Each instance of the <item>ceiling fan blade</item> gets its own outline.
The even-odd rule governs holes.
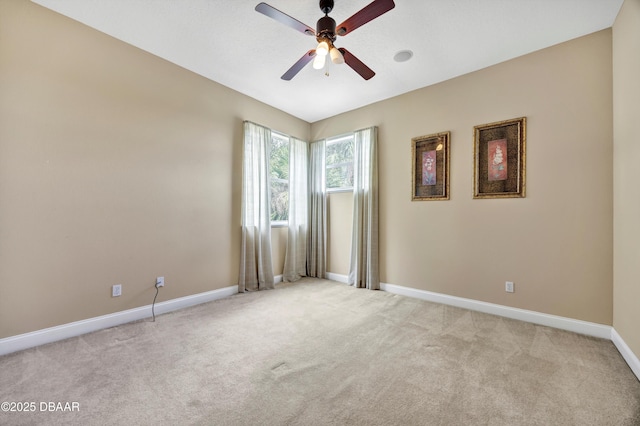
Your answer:
[[[395,4],[393,0],[374,0],[374,1],[350,17],[337,27],[336,34],[342,36],[346,35],[361,26],[376,18],[394,8]]]
[[[261,1],[255,8],[255,10],[269,17],[306,35],[315,36],[315,30],[307,25]]]
[[[367,66],[356,57],[344,48],[337,49],[342,53],[345,63],[351,67],[355,71],[366,80],[371,79],[376,73]]]
[[[310,50],[301,58],[286,72],[282,75],[281,79],[289,81],[316,56],[315,49]]]

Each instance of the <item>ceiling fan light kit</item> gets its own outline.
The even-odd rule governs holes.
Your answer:
[[[329,50],[329,43],[325,40],[320,39],[318,45],[316,49],[316,55],[326,56],[328,54]]]
[[[313,68],[318,70],[323,69],[326,63],[326,56],[324,55],[316,55],[314,60],[313,63]]]
[[[395,4],[393,0],[375,0],[337,26],[335,20],[327,15],[333,10],[335,0],[319,0],[320,10],[326,15],[318,20],[316,26],[316,31],[307,25],[265,3],[260,3],[256,6],[255,10],[297,31],[309,36],[315,36],[318,43],[316,49],[309,51],[292,66],[281,78],[285,80],[290,80],[313,59],[313,69],[320,69],[325,67],[327,54],[335,65],[345,63],[363,78],[367,80],[373,77],[375,73],[356,57],[344,48],[335,48],[334,43],[338,36],[344,36],[381,15],[394,8]]]
[[[342,54],[337,48],[333,47],[332,47],[330,51],[330,53],[331,61],[335,64],[343,64],[344,62],[344,58]]]

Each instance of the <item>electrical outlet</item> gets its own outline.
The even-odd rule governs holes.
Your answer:
[[[112,285],[112,297],[117,297],[121,296],[122,292],[122,284]]]
[[[156,286],[157,288],[162,287],[164,287],[165,283],[164,282],[164,277],[157,277],[156,280]]]
[[[507,281],[505,284],[505,291],[510,293],[514,293],[514,283],[512,282]]]

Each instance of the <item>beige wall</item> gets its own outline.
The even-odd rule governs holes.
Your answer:
[[[615,316],[613,312],[613,143],[612,38],[610,29],[332,118],[311,125],[27,1],[0,1],[0,338],[149,304],[153,298],[155,277],[163,274],[168,282],[160,301],[228,286],[237,283],[242,119],[249,119],[289,134],[316,139],[374,125],[379,126],[381,279],[385,282],[601,323],[614,325],[637,354],[640,344],[632,324],[638,324],[635,258],[638,206],[631,182],[636,181],[631,123],[639,114],[633,99],[638,99],[638,0],[627,0],[614,30],[616,92],[616,191]],[[527,199],[472,200],[472,126],[521,116],[528,119]],[[451,201],[410,202],[410,138],[448,130],[452,133]],[[340,193],[329,195],[329,272],[347,274],[350,240],[351,194]],[[282,273],[287,228],[274,228],[274,273]],[[123,297],[110,298],[110,287],[123,283]],[[516,282],[516,294],[504,293],[505,280]]]
[[[640,179],[640,141],[638,127],[640,120],[640,0],[626,0],[613,27],[614,123],[614,291],[614,327],[636,355],[640,358],[640,263],[637,258],[640,251],[640,200],[638,186]]]
[[[351,238],[353,203],[353,196],[352,192],[335,192],[329,194],[327,205],[327,247],[328,245],[327,271],[337,274],[348,275],[350,259]]]
[[[239,250],[242,122],[245,118],[300,137],[308,137],[309,124],[27,1],[0,1],[0,338],[150,304],[155,293],[155,276],[167,278],[158,300],[166,300],[237,284]],[[123,296],[110,298],[112,284],[123,284]]]
[[[284,266],[288,234],[288,227],[272,227],[272,231],[271,235],[272,241],[272,262],[274,275],[282,275]]]
[[[312,124],[311,137],[316,139],[374,125],[379,127],[380,224],[380,269],[383,282],[605,324],[612,324],[612,186],[612,69],[611,30],[606,30],[476,72]],[[523,199],[472,199],[473,125],[527,116],[527,196]],[[411,137],[451,130],[451,201],[411,202]],[[344,267],[342,260],[344,242],[332,231],[328,265]],[[351,220],[349,212],[336,205],[331,195],[330,224],[344,228],[339,222]],[[506,280],[515,281],[516,293],[504,293]]]

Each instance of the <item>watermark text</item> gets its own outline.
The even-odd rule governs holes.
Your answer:
[[[68,402],[52,401],[41,401],[37,402],[33,401],[25,401],[13,402],[5,401],[0,404],[0,410],[3,412],[80,412],[80,406],[79,402],[75,402],[66,401]]]

